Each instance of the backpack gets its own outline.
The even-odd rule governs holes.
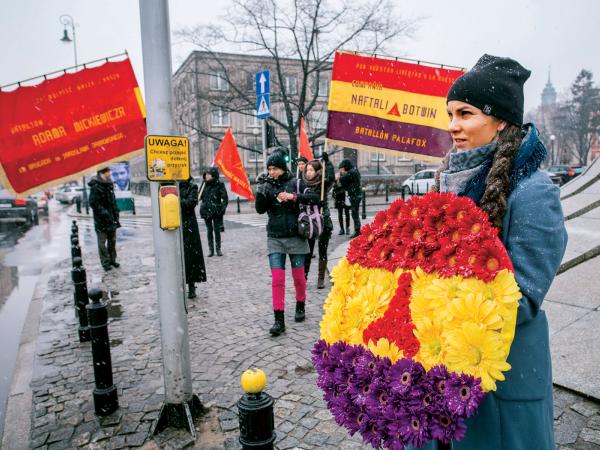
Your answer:
[[[305,205],[299,204],[300,212],[298,218],[298,234],[299,236],[307,239],[318,238],[323,231],[323,218],[318,205]],[[299,191],[300,180],[297,180],[297,193],[301,193]],[[309,189],[305,188],[304,193]]]

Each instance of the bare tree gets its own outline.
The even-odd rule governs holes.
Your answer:
[[[417,20],[407,20],[395,13],[393,0],[234,0],[221,24],[183,29],[176,32],[179,39],[192,43],[205,52],[211,71],[217,71],[228,87],[218,94],[207,92],[198,94],[213,107],[247,116],[255,115],[255,100],[253,78],[256,67],[242,67],[229,65],[226,51],[251,55],[267,56],[271,59],[270,69],[272,73],[271,103],[283,109],[283,115],[269,117],[268,122],[283,132],[289,140],[292,158],[297,154],[297,135],[301,116],[306,118],[318,103],[319,88],[322,96],[329,79],[334,52],[338,49],[352,50],[373,54],[384,54],[388,45],[412,34]],[[205,136],[215,139],[221,139],[197,124],[185,124]],[[309,131],[309,138],[313,144],[325,134],[325,129]],[[291,66],[299,77],[290,81],[288,75]]]
[[[600,131],[600,89],[594,85],[592,72],[582,69],[571,86],[571,98],[558,107],[554,120],[554,124],[561,141],[565,143],[566,150],[571,152],[578,160],[580,165],[585,165],[593,141]]]

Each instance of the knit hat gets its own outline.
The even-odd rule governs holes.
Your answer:
[[[452,86],[447,96],[447,102],[454,100],[462,101],[481,109],[484,113],[517,125],[522,125],[523,119],[524,102],[523,85],[532,73],[513,59],[484,54],[477,62],[474,67],[456,80]]]
[[[352,162],[348,159],[345,159],[341,161],[339,165],[339,168],[343,168],[347,171],[351,170],[353,167],[353,166]]]
[[[279,168],[285,171],[289,170],[288,169],[285,158],[283,154],[279,152],[274,152],[267,160],[267,168],[271,166]]]

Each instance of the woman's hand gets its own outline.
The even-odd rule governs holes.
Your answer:
[[[294,194],[286,192],[280,192],[277,196],[277,200],[281,202],[290,201],[290,200],[294,200],[295,196]]]

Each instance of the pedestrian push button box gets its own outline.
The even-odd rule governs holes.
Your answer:
[[[179,199],[177,187],[173,185],[166,185],[159,188],[159,200],[160,222],[160,227],[164,230],[173,230],[179,228],[181,223]]]

